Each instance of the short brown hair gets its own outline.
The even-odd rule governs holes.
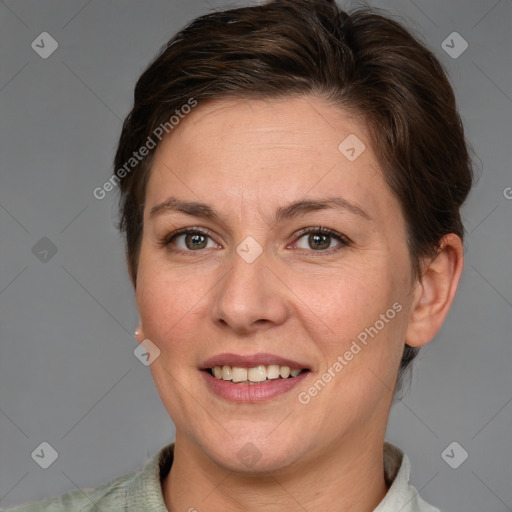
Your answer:
[[[212,99],[262,99],[283,98],[295,95],[316,95],[337,106],[347,109],[362,117],[369,130],[372,145],[390,188],[400,202],[408,231],[408,241],[413,273],[419,276],[421,259],[434,255],[442,236],[452,232],[463,238],[460,209],[472,185],[471,163],[452,88],[442,66],[434,55],[399,23],[368,8],[354,10],[350,14],[339,9],[333,0],[275,0],[262,5],[215,12],[195,19],[169,41],[140,77],[135,87],[133,108],[124,122],[115,158],[115,169],[121,169],[132,156],[133,152],[144,145],[158,127],[169,123],[169,118],[192,98],[199,103]],[[154,148],[120,180],[120,230],[124,234],[130,277],[135,287],[142,235],[145,194]],[[419,350],[405,345],[400,367],[397,389],[405,370]]]

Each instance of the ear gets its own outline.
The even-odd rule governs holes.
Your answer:
[[[464,258],[463,246],[460,237],[452,233],[444,236],[440,241],[440,245],[436,255],[424,264],[421,277],[417,281],[412,304],[409,324],[406,336],[405,343],[412,347],[420,347],[431,341],[439,330],[448,313],[454,298],[463,268]]]

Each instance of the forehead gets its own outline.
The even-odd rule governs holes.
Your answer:
[[[315,97],[298,97],[276,100],[218,100],[199,105],[160,143],[154,158],[147,190],[147,204],[149,208],[162,201],[170,194],[192,200],[212,202],[226,209],[242,206],[240,198],[249,211],[252,205],[267,203],[281,204],[298,198],[340,195],[349,201],[365,204],[377,214],[383,214],[379,210],[398,207],[391,195],[372,149],[364,123],[343,110]]]
[[[333,162],[341,156],[339,145],[347,136],[352,135],[351,140],[364,142],[365,150],[364,160],[368,161],[374,158],[363,121],[334,106],[314,97],[291,97],[286,99],[272,100],[216,100],[200,105],[180,122],[179,126],[160,145],[156,153],[160,153],[170,148],[177,150],[177,155],[183,156],[190,149],[194,150],[186,156],[203,160],[206,155],[210,156],[215,148],[214,157],[221,156],[226,159],[230,153],[235,154],[245,153],[248,157],[258,153],[259,161],[267,167],[276,168],[289,158],[298,159],[306,158],[306,162],[325,161]],[[359,152],[363,146],[358,146]],[[348,158],[351,152],[345,154]]]

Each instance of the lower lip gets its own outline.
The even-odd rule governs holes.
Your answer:
[[[273,379],[260,384],[239,384],[213,377],[208,371],[204,370],[201,372],[209,388],[216,394],[230,401],[241,403],[256,403],[268,401],[291,390],[302,382],[310,372],[306,370],[294,378],[280,379]]]

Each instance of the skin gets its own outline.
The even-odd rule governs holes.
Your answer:
[[[387,493],[383,472],[383,442],[404,342],[419,347],[431,340],[440,327],[451,305],[463,266],[461,239],[454,235],[445,236],[436,258],[423,262],[422,276],[413,277],[404,220],[398,201],[387,186],[362,121],[314,96],[267,101],[215,101],[198,105],[157,148],[147,188],[143,232],[135,295],[141,322],[137,340],[149,339],[162,351],[150,368],[160,397],[176,427],[174,466],[162,486],[168,510],[233,511],[322,510],[328,512],[373,510]],[[197,369],[208,358],[226,351],[247,355],[265,351],[305,363],[312,369],[300,386],[263,404],[236,404],[211,393]],[[403,307],[306,406],[297,399],[348,350],[358,334],[374,324],[396,302]],[[337,196],[356,204],[366,212],[369,219],[346,210],[318,210],[274,223],[274,210],[296,200]],[[222,215],[222,222],[171,211],[150,218],[150,209],[172,195],[182,200],[208,202]],[[204,227],[210,233],[198,250],[182,235],[167,247],[158,243],[178,228]],[[334,237],[316,243],[297,231],[322,225],[350,239],[346,247]],[[355,161],[349,161],[337,147],[350,134],[355,134],[367,147]],[[253,237],[264,251],[250,264],[235,251],[247,236]],[[253,443],[262,458],[249,468],[236,455],[246,443]],[[181,248],[187,255],[169,251]]]

